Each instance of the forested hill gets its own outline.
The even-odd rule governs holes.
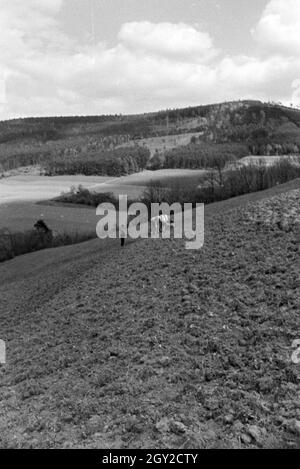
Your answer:
[[[19,141],[17,140],[42,142],[80,136],[100,136],[105,137],[114,135],[125,136],[135,139],[186,132],[204,131],[208,140],[218,140],[227,141],[252,137],[256,130],[261,132],[260,136],[265,136],[284,124],[290,126],[290,132],[300,127],[300,110],[286,107],[277,104],[263,103],[259,101],[240,101],[168,110],[152,113],[136,115],[113,115],[28,118],[0,121],[0,144]]]
[[[95,159],[98,153],[101,161],[103,151],[105,161],[114,158],[114,148],[123,147],[124,151],[118,154],[117,161],[131,151],[131,147],[138,145],[146,149],[151,148],[151,157],[156,149],[159,153],[184,145],[214,144],[244,144],[246,154],[276,154],[299,153],[300,145],[300,110],[286,107],[281,105],[256,101],[239,101],[219,104],[168,110],[152,113],[136,115],[125,115],[30,118],[9,120],[0,122],[0,171],[22,166],[35,164],[50,165],[53,169],[53,157],[58,165],[63,161],[76,159],[77,162],[89,158]],[[135,160],[133,164],[129,163],[129,171],[141,169]],[[145,163],[147,156],[138,154],[138,159]]]

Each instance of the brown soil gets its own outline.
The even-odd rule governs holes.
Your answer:
[[[24,256],[0,267],[1,338],[6,340],[8,363],[0,367],[0,447],[19,448],[61,448],[65,447],[114,448],[256,448],[299,447],[300,431],[299,366],[291,361],[293,339],[300,339],[300,281],[297,260],[299,253],[299,224],[258,223],[252,214],[270,209],[270,203],[284,209],[300,202],[299,192],[286,192],[290,185],[247,198],[240,198],[206,207],[205,247],[198,251],[187,251],[182,241],[148,240],[128,244],[122,251],[118,242],[110,242],[105,249],[97,249],[97,242]]]

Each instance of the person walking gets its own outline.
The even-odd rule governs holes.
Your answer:
[[[126,231],[124,225],[121,225],[119,231],[120,233],[120,237],[121,247],[124,247],[125,245]]]

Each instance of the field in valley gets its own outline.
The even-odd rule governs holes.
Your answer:
[[[54,230],[58,232],[68,231],[69,232],[80,232],[95,231],[96,221],[95,211],[88,208],[81,208],[79,212],[75,207],[56,207],[41,203],[37,204],[38,201],[44,201],[57,196],[64,192],[68,192],[72,185],[77,186],[82,183],[85,187],[90,187],[96,184],[100,184],[110,178],[99,177],[69,176],[48,177],[42,176],[16,176],[0,179],[0,228],[7,228],[13,231],[22,231],[31,229],[36,221],[41,218]]]
[[[153,171],[145,170],[145,171],[120,178],[121,183],[140,186],[145,186],[151,182],[160,182],[164,186],[168,186],[179,181],[187,181],[193,184],[198,181],[207,171],[205,170],[177,169],[162,169]]]
[[[59,176],[51,177],[35,175],[18,175],[1,179],[0,180],[0,205],[17,201],[32,201],[47,200],[57,196],[64,192],[69,191],[72,186],[77,186],[81,184],[87,188],[106,182],[113,178],[98,176]]]
[[[147,171],[118,178],[114,178],[95,176],[59,176],[53,177],[37,176],[14,176],[0,180],[0,228],[8,228],[12,230],[23,230],[32,228],[37,219],[43,218],[51,228],[57,231],[78,231],[95,230],[97,220],[94,208],[68,206],[61,204],[49,204],[48,201],[58,196],[63,192],[68,192],[72,186],[82,185],[86,188],[99,192],[111,192],[116,196],[127,193],[129,199],[135,199],[141,196],[147,185],[150,181],[160,181],[164,186],[187,178],[193,185],[206,172],[201,170],[170,170]]]
[[[43,219],[51,229],[57,232],[89,232],[95,230],[97,220],[95,210],[88,207],[77,207],[36,204],[31,202],[12,202],[14,203],[0,205],[0,229],[7,228],[12,231],[22,231],[32,229],[35,222],[39,219]]]
[[[300,282],[297,261],[299,255],[300,179],[284,185],[207,206],[205,214],[205,247],[198,251],[187,251],[182,240],[145,240],[128,243],[122,251],[118,241],[110,240],[104,243],[97,239],[80,245],[42,251],[19,257],[0,265],[1,338],[7,343],[7,364],[1,366],[0,409],[0,446],[4,448],[224,448],[300,448],[299,365],[292,362],[292,342],[299,337]]]

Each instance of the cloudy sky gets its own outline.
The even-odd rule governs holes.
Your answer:
[[[300,105],[300,0],[0,0],[0,119],[24,116],[66,115],[148,112],[154,110],[248,98],[256,98],[267,101],[281,101],[286,104]]]

